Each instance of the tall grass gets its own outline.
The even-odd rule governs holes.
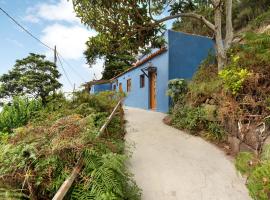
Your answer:
[[[33,117],[34,113],[41,109],[42,105],[40,100],[30,100],[26,98],[18,97],[11,102],[13,103],[5,104],[1,112],[0,113],[0,132],[6,132],[11,133],[13,129],[24,125]]]

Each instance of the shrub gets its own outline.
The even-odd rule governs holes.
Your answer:
[[[268,161],[259,166],[253,171],[252,172],[248,179],[247,186],[249,190],[251,197],[257,200],[269,200],[270,198],[270,161]]]
[[[217,66],[212,64],[210,65],[202,64],[197,71],[193,77],[191,82],[190,82],[188,86],[189,92],[189,99],[193,104],[197,105],[204,102],[207,98],[209,98],[213,97],[213,95],[217,93],[221,90],[222,86],[222,80],[218,77]]]
[[[80,175],[75,181],[73,187],[65,199],[133,199],[135,200],[140,198],[140,191],[137,186],[133,181],[125,166],[126,160],[126,156],[123,155],[124,151],[124,143],[123,138],[124,134],[123,117],[122,111],[116,113],[102,137],[96,138],[98,131],[104,122],[111,110],[119,99],[117,94],[110,93],[96,95],[82,94],[86,96],[79,98],[74,98],[72,102],[65,99],[59,100],[57,105],[49,105],[43,110],[38,112],[28,125],[15,129],[13,134],[8,135],[4,134],[0,136],[0,198],[3,196],[9,198],[9,191],[18,191],[17,197],[24,196],[28,199],[51,199],[63,182],[71,173],[79,158],[83,158],[84,166]],[[77,113],[82,111],[82,115]],[[1,189],[2,185],[6,186]]]
[[[173,126],[177,127],[177,128],[190,130],[193,134],[194,131],[200,132],[198,131],[202,130],[205,125],[206,121],[205,120],[205,114],[202,108],[200,107],[193,107],[176,105],[172,113],[172,122]]]
[[[219,76],[223,81],[225,87],[232,92],[233,95],[235,95],[239,93],[242,88],[245,81],[251,74],[247,69],[240,68],[238,65],[238,60],[239,62],[240,57],[236,56],[237,57],[233,57],[233,60],[231,65],[219,72]]]
[[[226,133],[219,123],[217,122],[209,122],[207,126],[207,133],[205,134],[206,138],[212,141],[216,141],[221,142],[225,140],[226,138]]]
[[[188,91],[187,84],[187,82],[183,79],[174,79],[169,81],[167,95],[172,98],[174,104],[176,104],[178,101],[183,102],[185,96]]]
[[[265,161],[269,160],[270,162],[270,144],[267,144],[266,146],[265,144],[262,150],[261,156],[261,160]]]
[[[24,125],[32,118],[34,114],[42,108],[42,104],[40,100],[30,100],[26,98],[17,98],[19,97],[15,98],[14,99],[11,104],[8,104],[4,105],[2,112],[0,114],[0,132],[7,132],[11,133],[13,129]]]
[[[254,159],[254,155],[252,153],[246,152],[242,152],[237,155],[235,165],[237,170],[240,171],[241,174],[244,174],[249,175],[251,173],[255,166],[252,163]]]

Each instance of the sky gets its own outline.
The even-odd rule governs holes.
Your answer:
[[[94,79],[95,78],[99,79],[103,70],[103,60],[98,60],[96,64],[91,69],[86,63],[83,53],[86,48],[85,42],[91,37],[95,36],[96,32],[81,24],[79,20],[74,13],[71,1],[63,0],[0,0],[0,7],[5,10],[28,30],[43,42],[52,47],[57,46],[57,49],[67,63],[62,63],[70,81],[67,80],[59,63],[58,64],[58,69],[62,75],[60,81],[63,85],[63,92],[71,92],[73,89],[73,84],[77,88],[83,83]],[[47,56],[47,59],[53,61],[53,52],[39,43],[24,32],[14,23],[1,12],[0,13],[0,75],[8,72],[13,66],[16,60],[26,57],[31,53],[43,54]]]

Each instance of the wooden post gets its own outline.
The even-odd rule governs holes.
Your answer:
[[[63,200],[63,199],[72,185],[72,184],[80,172],[82,167],[82,161],[80,161],[79,164],[76,165],[71,174],[63,183],[55,195],[52,200]]]
[[[97,137],[101,137],[99,136],[103,134],[101,133],[103,133],[105,129],[108,125],[112,119],[117,110],[121,104],[122,102],[122,100],[120,100],[110,115],[107,119],[106,121],[99,131],[98,135],[97,136]]]
[[[70,176],[65,180],[55,195],[52,200],[63,200],[63,199],[72,185],[74,181],[80,172],[82,168],[83,164],[82,160],[80,159],[79,158],[78,164],[74,167],[72,172]],[[117,104],[116,106],[101,128],[100,127],[99,133],[97,136],[97,138],[101,136],[104,131],[112,119],[120,105],[121,105],[122,101],[122,98]]]

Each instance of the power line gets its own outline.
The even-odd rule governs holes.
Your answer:
[[[55,49],[51,47],[47,44],[46,44],[39,39],[33,34],[29,31],[23,26],[15,19],[10,15],[2,8],[0,6],[0,10],[9,18],[24,31],[30,36],[36,40],[38,42],[47,48],[53,51],[55,51]],[[60,59],[59,54],[62,58],[62,60],[74,71],[77,76],[78,76],[86,82],[83,77],[78,74],[76,70],[74,70],[72,66],[66,61],[64,60],[63,56],[61,56],[61,54],[57,52],[56,54],[59,60],[61,67],[63,70],[64,74],[66,77],[69,83],[72,85],[72,84],[68,76],[67,77],[67,72],[66,72]]]
[[[66,65],[68,65],[75,74],[85,82],[87,81],[73,68],[73,66],[68,63],[59,52],[57,52],[58,56],[58,59],[60,57]]]
[[[0,7],[0,10],[9,18],[23,30],[29,35],[37,41],[47,48],[51,50],[55,50],[52,48],[48,45],[43,42],[34,35],[20,24],[20,23],[7,13],[4,9]]]
[[[56,56],[57,56],[61,67],[63,71],[65,76],[69,83],[72,88],[73,88],[73,85],[67,74],[67,73],[64,68],[61,60],[58,55],[57,53]]]

